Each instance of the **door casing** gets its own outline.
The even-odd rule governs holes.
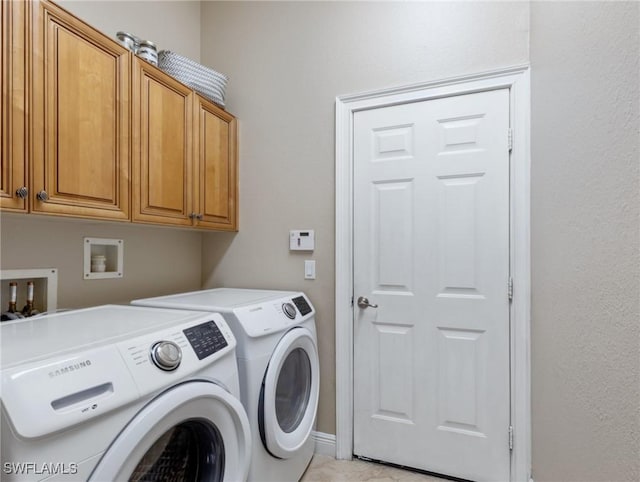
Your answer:
[[[511,423],[513,430],[513,447],[511,455],[511,481],[529,481],[531,477],[530,337],[530,140],[530,69],[527,64],[493,71],[398,87],[336,97],[336,213],[335,304],[336,338],[336,458],[351,459],[353,455],[353,222],[353,115],[358,111],[451,96],[506,88],[510,89],[510,121],[512,136],[512,146],[510,158],[510,259],[513,284],[513,299],[510,307]]]

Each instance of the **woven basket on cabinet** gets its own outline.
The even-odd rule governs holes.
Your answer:
[[[170,75],[191,88],[208,99],[221,106],[225,106],[225,91],[228,77],[214,70],[204,66],[190,59],[170,51],[164,50],[158,53],[158,67]]]

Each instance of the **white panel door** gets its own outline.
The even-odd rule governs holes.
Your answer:
[[[509,90],[503,89],[381,108],[355,113],[354,121],[354,451],[356,455],[472,480],[508,481],[510,476],[509,426],[510,422],[509,315],[508,281],[509,277]],[[360,308],[356,302],[361,295],[378,307]]]

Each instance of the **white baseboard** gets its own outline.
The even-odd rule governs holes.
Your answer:
[[[329,434],[321,432],[313,431],[311,435],[315,442],[315,454],[330,456],[335,458],[336,454],[336,436],[332,434]]]

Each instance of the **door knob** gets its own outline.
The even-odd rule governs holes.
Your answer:
[[[38,192],[36,196],[39,201],[45,202],[49,200],[49,196],[46,191],[42,190],[39,192]]]
[[[378,308],[378,304],[370,304],[368,299],[366,297],[360,296],[357,300],[358,307],[362,309],[368,308],[369,307],[374,308]]]

